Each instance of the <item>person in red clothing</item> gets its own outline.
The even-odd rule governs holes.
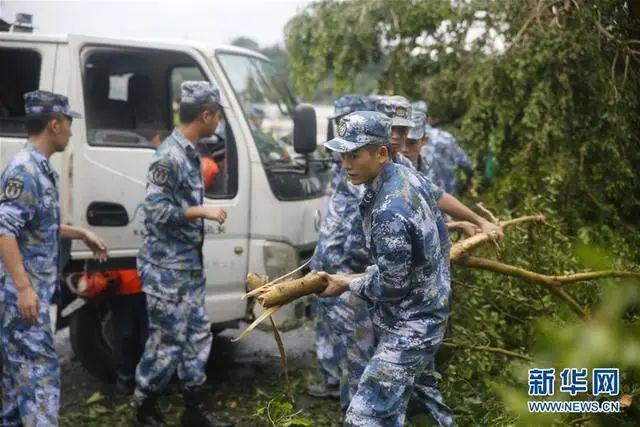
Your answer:
[[[136,269],[123,269],[89,274],[85,273],[77,287],[82,296],[91,297],[105,292],[109,293],[108,304],[111,313],[113,357],[116,374],[116,391],[125,394],[132,394],[135,385],[134,378],[136,366],[143,352],[148,335],[148,325],[145,295],[142,291],[142,286]]]
[[[206,156],[202,158],[201,165],[201,171],[203,179],[203,185],[205,193],[210,190],[213,184],[216,177],[220,172],[220,168],[212,157]]]

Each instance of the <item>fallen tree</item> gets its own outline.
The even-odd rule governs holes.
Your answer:
[[[565,275],[546,275],[494,260],[473,256],[470,251],[490,242],[500,249],[496,234],[480,233],[454,243],[450,250],[450,260],[452,264],[490,271],[519,278],[543,286],[567,305],[582,319],[589,319],[589,311],[564,289],[565,285],[588,280],[595,280],[605,278],[640,278],[640,272],[610,270],[587,272]],[[282,337],[272,316],[284,305],[304,296],[322,292],[327,286],[326,280],[316,272],[310,272],[302,277],[290,278],[310,264],[307,262],[289,273],[270,282],[266,276],[250,273],[247,278],[247,285],[250,290],[243,298],[253,298],[262,306],[263,311],[234,341],[238,341],[246,336],[261,323],[268,318],[271,324],[280,355],[282,370],[290,401],[294,403],[294,399],[288,377],[286,353]],[[472,348],[473,350],[493,353],[512,358],[530,361],[532,359],[526,354],[511,350],[487,346],[471,346],[445,340],[442,346],[455,348],[460,347]],[[505,229],[524,224],[547,225],[544,215],[532,215],[504,221],[500,221],[483,206],[478,207],[495,223],[500,225]],[[350,275],[356,278],[366,273]]]
[[[640,278],[640,273],[628,271],[609,270],[579,273],[567,275],[545,275],[512,265],[489,259],[472,256],[470,252],[474,249],[485,244],[492,243],[498,246],[496,234],[479,233],[453,244],[450,250],[450,260],[452,264],[458,265],[470,268],[476,268],[516,277],[544,286],[572,309],[579,316],[585,319],[589,318],[589,311],[564,289],[565,285],[582,281],[606,278],[627,278],[631,277]],[[300,278],[292,279],[287,278],[303,269],[309,263],[306,263],[290,273],[269,283],[266,277],[250,274],[247,279],[247,283],[251,291],[246,294],[245,298],[256,298],[265,311],[234,340],[241,339],[253,330],[256,326],[276,312],[284,305],[304,296],[318,293],[323,291],[327,285],[326,280],[316,273],[312,272]],[[499,221],[488,211],[483,206],[479,207],[496,223],[506,229],[527,223],[534,224],[547,224],[544,215],[532,215],[504,221]],[[357,277],[365,273],[351,275]]]

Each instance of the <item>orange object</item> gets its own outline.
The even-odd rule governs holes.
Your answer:
[[[108,288],[109,284],[109,278],[106,274],[100,273],[95,273],[90,276],[85,272],[82,277],[78,283],[77,287],[78,293],[82,296],[86,298],[92,298],[97,296],[103,292]]]
[[[217,164],[212,158],[208,157],[202,157],[201,169],[203,180],[204,188],[207,189],[213,182],[215,178],[220,172],[219,166]]]
[[[137,269],[127,269],[125,270],[116,270],[104,272],[98,272],[88,275],[85,271],[78,286],[78,290],[82,296],[92,298],[112,287],[114,295],[130,295],[142,292],[142,285],[137,273]]]
[[[114,272],[119,274],[120,285],[116,291],[116,295],[129,295],[136,294],[142,292],[142,285],[136,269],[130,269],[126,270],[118,270]]]

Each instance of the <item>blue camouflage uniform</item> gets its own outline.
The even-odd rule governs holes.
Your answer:
[[[31,325],[23,318],[18,309],[18,298],[16,284],[3,263],[0,269],[0,349],[3,367],[2,389],[3,393],[2,410],[0,414],[0,426],[48,426],[57,425],[58,419],[60,388],[60,377],[58,360],[55,352],[49,310],[59,277],[58,264],[59,257],[60,223],[59,196],[57,186],[58,174],[52,169],[47,157],[37,148],[29,143],[10,160],[0,179],[0,236],[11,236],[16,238],[25,269],[32,287],[39,299],[39,315],[35,324]],[[66,97],[44,91],[35,91],[24,94],[26,116],[55,113],[73,117],[81,117],[70,109]]]
[[[351,292],[350,303],[353,309],[354,333],[346,335],[349,388],[349,402],[354,395],[358,386],[359,380],[375,350],[376,342],[373,325],[372,307],[371,303]],[[449,237],[444,216],[437,206],[437,202],[442,195],[442,191],[427,179],[418,175],[422,186],[421,190],[425,198],[429,198],[433,211],[437,213],[438,227],[441,236],[442,252],[449,256]],[[362,233],[360,212],[358,209],[353,217],[353,224],[358,221],[358,226],[353,228],[352,233]],[[400,157],[407,160],[404,156],[397,156],[393,163],[401,167],[405,165],[397,161]],[[405,169],[415,174],[415,170],[412,165],[410,168],[405,166]],[[358,204],[363,197],[358,198]],[[364,234],[360,237],[364,240]]]
[[[211,349],[212,337],[205,305],[205,278],[202,259],[202,247],[204,239],[203,219],[187,220],[185,216],[188,207],[203,205],[203,183],[201,173],[200,156],[192,143],[176,128],[168,138],[157,148],[148,171],[146,195],[144,207],[146,234],[143,245],[138,256],[138,270],[147,298],[149,325],[149,337],[142,357],[136,371],[135,401],[140,402],[149,396],[158,394],[168,383],[176,370],[184,390],[193,390],[206,381],[205,367]],[[182,83],[182,103],[220,103],[219,91],[211,83],[186,81]]]
[[[451,194],[455,194],[457,189],[457,178],[454,170],[458,167],[464,170],[467,175],[473,175],[473,166],[469,158],[453,136],[448,132],[427,125],[425,128],[428,138],[428,142],[423,148],[421,153],[429,165],[428,177],[437,185],[441,187],[447,192]]]
[[[344,172],[339,164],[340,156],[333,153],[335,162],[332,166],[330,183],[326,194],[330,197],[325,219],[321,227],[315,253],[309,266],[315,270],[338,271],[354,273],[364,271],[367,265],[366,248],[363,256],[357,240],[353,242],[350,247],[343,247],[349,230],[348,226],[357,209],[347,209],[351,203],[361,192],[360,188],[349,183]],[[336,385],[344,378],[346,368],[344,364],[346,348],[344,344],[345,331],[352,329],[353,322],[344,321],[352,316],[348,294],[339,298],[317,299],[315,305],[316,323],[315,346],[317,359],[324,377],[325,384]],[[371,109],[371,104],[366,96],[355,94],[340,96],[334,103],[334,110],[329,119],[336,120],[354,111],[366,111]],[[341,393],[343,403],[346,395],[343,387]],[[349,260],[349,252],[354,257]]]
[[[359,380],[375,350],[376,342],[373,325],[372,306],[370,302],[350,292],[346,292],[349,296],[349,309],[346,315],[351,325],[344,335],[344,342],[346,347],[347,365],[347,381],[341,380],[341,399],[345,410],[357,390]],[[348,233],[345,239],[360,242],[360,245],[346,244],[345,253],[353,253],[354,260],[362,259],[361,266],[365,267],[373,263],[369,250],[366,246],[364,232],[362,228],[362,220],[358,206],[364,193],[364,186],[354,186],[349,183],[345,173],[344,182],[340,183],[339,189],[346,184],[358,189],[356,197],[349,197],[349,193],[344,199],[344,203],[352,203],[352,206],[344,208],[342,226],[347,227]],[[429,197],[432,208],[438,214],[438,226],[441,236],[442,252],[448,255],[449,247],[448,233],[444,217],[437,207],[437,201],[444,193],[425,178],[419,177],[422,184],[421,188],[425,197]],[[363,272],[365,268],[354,268],[350,269],[343,272],[352,273]],[[366,252],[367,260],[356,255]],[[348,384],[348,391],[344,388]],[[396,165],[402,165],[395,161]],[[409,170],[414,171],[413,166]]]
[[[350,404],[345,421],[346,425],[387,426],[402,426],[409,397],[412,393],[437,425],[449,425],[453,424],[453,415],[443,402],[432,375],[433,357],[443,339],[448,315],[450,287],[447,256],[441,252],[448,246],[448,236],[441,217],[437,215],[436,195],[425,187],[427,181],[408,168],[391,163],[385,166],[373,182],[368,185],[359,207],[367,243],[376,264],[363,277],[352,281],[350,291],[373,303],[375,333],[377,343],[374,354],[360,380],[357,391]],[[328,148],[341,152],[349,152],[369,143],[375,143],[364,138],[376,125],[390,127],[390,123],[379,114],[368,122],[346,120],[346,130],[339,133],[339,137],[327,143]]]

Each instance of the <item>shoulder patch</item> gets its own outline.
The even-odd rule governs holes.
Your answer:
[[[4,198],[10,200],[15,200],[21,195],[24,188],[24,184],[22,178],[16,177],[8,180],[6,185],[4,189]]]
[[[154,184],[159,186],[163,186],[167,183],[169,176],[170,171],[169,166],[165,164],[160,161],[157,161],[150,166],[149,173],[149,180]]]

